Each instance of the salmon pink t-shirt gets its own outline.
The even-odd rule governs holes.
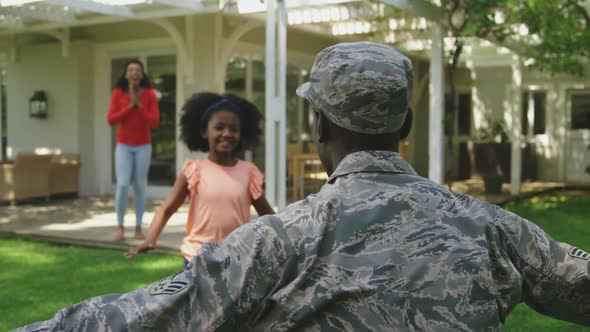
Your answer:
[[[199,251],[202,245],[209,241],[222,242],[224,238],[234,230],[250,221],[250,208],[252,201],[257,200],[262,194],[263,175],[253,163],[240,160],[233,166],[223,166],[206,159],[201,160],[189,160],[185,162],[182,172],[187,178],[190,201],[186,230],[187,234],[181,245],[181,252],[186,259],[190,261]]]

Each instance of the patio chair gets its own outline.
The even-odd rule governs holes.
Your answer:
[[[14,163],[5,163],[1,164],[0,173],[0,200],[15,203],[13,202],[35,198],[48,198],[50,194],[49,187],[49,171],[52,155],[45,155],[25,154],[19,153]]]
[[[58,154],[53,156],[50,164],[49,179],[49,190],[51,196],[78,195],[79,193],[80,159],[79,154]]]

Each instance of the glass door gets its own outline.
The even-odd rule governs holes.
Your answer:
[[[566,163],[567,181],[579,183],[590,183],[590,90],[569,91],[569,106],[570,110],[569,121],[569,129],[568,152],[566,158]]]
[[[175,121],[176,115],[176,55],[153,55],[147,57],[145,62],[147,71],[153,82],[159,102],[160,116],[160,122],[158,127],[152,131],[152,154],[150,167],[148,177],[148,185],[157,186],[173,186],[176,175],[176,125]]]
[[[113,89],[117,80],[124,70],[125,64],[132,59],[140,59],[144,64],[146,72],[152,80],[158,100],[160,113],[160,122],[158,127],[152,130],[152,153],[148,176],[148,186],[169,186],[173,185],[175,179],[176,159],[176,125],[175,121],[176,115],[176,56],[172,54],[166,54],[164,55],[155,55],[113,58],[111,61],[111,77],[112,87]],[[112,140],[111,152],[114,157],[116,142],[116,129],[112,128]],[[113,157],[112,170],[112,182],[116,182]]]

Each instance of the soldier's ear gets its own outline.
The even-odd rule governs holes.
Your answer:
[[[318,143],[326,143],[329,138],[330,130],[330,126],[329,121],[321,111],[314,110],[315,120],[315,131],[316,139]]]
[[[413,112],[411,107],[410,106],[406,115],[404,123],[398,132],[400,134],[398,135],[400,140],[406,139],[409,135],[412,127],[413,121]]]

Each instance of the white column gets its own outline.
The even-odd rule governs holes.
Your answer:
[[[444,54],[443,33],[440,24],[432,22],[432,41],[430,71],[430,83],[429,88],[430,92],[429,107],[429,178],[433,181],[440,184],[444,183],[444,139],[443,132],[444,110]]]
[[[511,131],[511,135],[512,140],[511,145],[511,195],[517,195],[520,193],[521,182],[522,162],[521,142],[522,140],[522,106],[522,68],[519,56],[514,55],[512,63],[512,112],[511,116],[512,122]]]
[[[265,133],[265,161],[266,195],[270,204],[282,209],[286,203],[286,12],[283,0],[267,0],[266,31],[265,85],[266,96],[265,106],[266,110]]]
[[[253,99],[253,80],[252,61],[250,56],[246,57],[245,78],[245,96],[247,100],[252,101]],[[253,153],[251,149],[245,150],[245,160],[252,162],[253,160]]]
[[[220,64],[218,47],[220,42],[215,38],[220,38],[223,28],[221,14],[213,13],[187,17],[186,20],[186,28],[185,32],[186,48],[192,55],[183,63],[180,56],[177,53],[177,107],[180,108],[191,95],[198,92],[209,91],[219,93],[223,93],[224,89],[224,78],[216,69],[228,64]],[[206,153],[189,151],[183,143],[177,141],[176,156],[176,170],[179,175],[185,160],[190,159],[200,159],[205,157]],[[177,110],[177,136],[180,129],[179,122],[182,112]]]
[[[302,98],[297,98],[297,141],[299,144],[303,144],[302,136],[303,132],[304,124],[304,115],[305,111],[304,107],[305,107],[304,99]],[[296,86],[300,86],[303,83],[304,79],[304,71],[300,69],[298,76],[298,85]]]

